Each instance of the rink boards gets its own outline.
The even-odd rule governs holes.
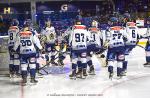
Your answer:
[[[10,37],[6,36],[0,36],[0,75],[3,74],[4,74],[8,73],[9,61],[8,47],[8,38]]]

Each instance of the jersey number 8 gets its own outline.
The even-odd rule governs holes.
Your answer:
[[[13,33],[10,33],[10,40],[13,40]]]

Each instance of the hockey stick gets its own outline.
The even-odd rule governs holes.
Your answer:
[[[55,56],[54,60],[55,60],[59,58],[59,56],[56,55],[60,54],[59,53],[63,54],[67,53],[67,51],[65,52],[60,51],[56,49],[54,49],[58,52],[54,55],[57,56],[56,58]],[[39,69],[39,70],[43,69],[47,66],[50,66],[48,65],[44,65],[44,66]],[[47,62],[50,64],[52,61]]]

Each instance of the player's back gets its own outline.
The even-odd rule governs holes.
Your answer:
[[[90,39],[89,44],[89,45],[94,44],[99,46],[100,48],[101,44],[101,41],[102,35],[99,29],[95,27],[90,27],[92,28],[89,28],[90,37],[89,41]]]
[[[35,47],[34,46],[34,36],[33,32],[29,31],[21,31],[20,33],[19,31],[20,41],[20,53],[23,54],[29,54],[37,52],[36,51]]]
[[[8,40],[9,46],[13,46],[16,40],[17,34],[19,32],[19,28],[16,26],[13,26],[9,27],[8,33],[9,37],[9,42]]]
[[[71,35],[71,40],[70,38],[71,42],[72,45],[71,45],[73,49],[78,50],[82,49],[86,49],[87,47],[87,39],[88,33],[86,27],[87,26],[81,25],[75,25],[73,28]]]
[[[128,45],[135,45],[137,41],[138,35],[138,28],[135,26],[130,26],[126,27],[126,32],[128,35],[128,39],[126,43]]]
[[[110,37],[106,39],[109,39],[109,46],[111,47],[115,47],[124,46],[124,39],[123,41],[124,33],[124,29],[122,27],[118,26],[112,26],[114,27],[110,27],[110,31],[107,33],[110,33],[108,37]]]

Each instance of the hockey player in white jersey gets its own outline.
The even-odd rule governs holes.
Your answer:
[[[127,38],[127,36],[124,29],[120,26],[114,26],[110,27],[109,31],[107,31],[107,35],[108,39],[107,37],[108,45],[108,51],[107,55],[108,65],[109,78],[112,79],[114,71],[115,63],[116,60],[117,62],[117,77],[121,78],[122,77],[121,73],[122,75],[122,64],[125,59],[124,51],[125,45],[124,47],[125,42],[124,44],[124,38]]]
[[[80,20],[76,20],[76,24],[72,27],[72,31],[70,33],[69,41],[69,45],[71,48],[71,55],[72,69],[72,73],[73,74],[69,75],[71,79],[72,78],[79,77],[79,78],[83,78],[87,76],[86,70],[87,66],[86,53],[87,47],[87,43],[88,33],[86,27],[87,26],[81,25],[81,21]],[[79,61],[81,61],[81,64],[77,65],[78,60]],[[76,74],[77,66],[78,67],[78,71]]]
[[[56,35],[55,28],[51,25],[51,21],[48,19],[47,21],[46,19],[45,25],[46,23],[46,27],[42,30],[42,35],[45,36],[45,42],[44,40],[46,55],[47,53],[48,57],[52,59],[51,60],[49,59],[47,62],[49,62],[50,61],[52,65],[56,65],[54,66],[58,65],[55,61],[55,55],[56,51],[55,47],[56,41]]]
[[[103,41],[102,43],[102,34],[99,28],[98,27],[98,22],[94,20],[93,20],[92,24],[92,28],[91,26],[88,31],[90,34],[89,40],[87,48],[87,63],[89,66],[89,71],[88,71],[90,75],[94,75],[95,74],[94,67],[92,60],[92,54],[96,52],[100,51]]]
[[[128,61],[128,56],[129,54],[136,45],[139,37],[138,33],[138,29],[136,25],[136,23],[132,22],[127,22],[126,24],[126,28],[125,29],[128,36],[128,38],[125,42],[125,61],[123,63],[123,70],[122,74],[125,75],[127,69]]]
[[[9,67],[10,77],[14,77],[15,75],[19,75],[19,67],[20,63],[19,56],[19,52],[14,52],[13,49],[14,45],[16,41],[17,34],[19,31],[19,26],[18,28],[19,22],[17,19],[13,19],[11,22],[11,26],[10,26],[8,31],[9,39],[8,43],[9,47],[8,46],[9,50],[10,58]]]
[[[17,51],[19,50],[20,52],[21,69],[21,73],[23,81],[22,82],[24,86],[27,82],[27,76],[28,72],[27,68],[29,67],[30,68],[29,73],[30,71],[31,81],[29,82],[33,83],[37,83],[39,81],[35,80],[36,74],[36,51],[35,46],[37,46],[40,51],[42,48],[42,47],[39,40],[35,34],[35,32],[31,31],[29,27],[28,28],[28,24],[24,24],[24,28],[18,33],[18,37],[14,47],[14,50]]]

